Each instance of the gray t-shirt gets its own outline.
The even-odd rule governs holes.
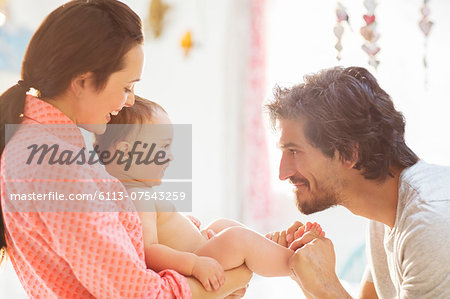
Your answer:
[[[387,226],[379,222],[370,220],[367,239],[368,266],[364,280],[373,281],[379,298],[450,298],[450,167],[445,167],[428,164],[423,161],[420,161],[411,167],[404,170],[401,174],[399,184],[399,197],[395,224],[392,230]]]

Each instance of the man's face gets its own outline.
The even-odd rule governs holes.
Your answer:
[[[282,151],[282,157],[280,162],[279,177],[282,180],[288,180],[295,186],[296,202],[298,209],[305,214],[309,214],[324,210],[335,205],[342,204],[341,192],[343,184],[340,175],[342,165],[336,153],[334,158],[330,158],[324,155],[321,150],[312,146],[308,141],[304,134],[304,121],[298,120],[281,119],[277,121],[277,126],[281,134],[279,142],[279,146]]]

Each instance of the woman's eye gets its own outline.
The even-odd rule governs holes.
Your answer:
[[[297,154],[297,151],[295,150],[290,150],[290,153],[293,155]]]
[[[131,93],[133,91],[131,89],[127,88],[125,88],[125,92],[127,93]]]

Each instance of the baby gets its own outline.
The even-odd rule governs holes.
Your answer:
[[[151,201],[153,212],[148,212],[149,201],[133,200],[142,222],[146,263],[148,268],[158,272],[165,269],[172,269],[186,276],[193,276],[199,280],[207,291],[218,290],[224,283],[225,278],[224,271],[240,266],[245,263],[250,270],[262,276],[287,276],[291,274],[288,263],[293,251],[276,243],[235,221],[224,219],[215,221],[207,227],[216,234],[210,239],[206,238],[188,218],[175,210],[174,206],[162,201]],[[108,151],[112,153],[119,151],[125,156],[138,144],[155,144],[157,150],[166,154],[158,157],[167,163],[133,163],[127,168],[120,161],[120,156],[105,165],[108,172],[121,181],[129,193],[140,194],[151,191],[153,187],[161,183],[165,170],[173,158],[170,151],[173,135],[173,129],[168,115],[160,105],[137,96],[134,106],[122,110],[117,116],[113,116],[104,134],[96,136],[96,147],[98,152]],[[308,231],[320,235],[324,235],[318,223],[302,227],[295,235]],[[118,124],[134,124],[125,126],[114,126]]]

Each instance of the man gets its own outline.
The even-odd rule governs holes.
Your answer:
[[[292,88],[276,90],[274,101],[267,106],[271,117],[281,133],[279,144],[282,151],[279,178],[290,181],[295,187],[296,200],[299,210],[305,214],[321,211],[335,205],[342,205],[353,213],[371,219],[367,238],[368,265],[360,294],[360,298],[450,298],[450,168],[431,165],[419,159],[404,141],[405,124],[402,114],[396,110],[388,94],[380,88],[375,79],[366,69],[358,67],[338,68],[329,69],[305,77],[305,82]],[[289,262],[295,278],[307,296],[318,298],[351,298],[340,283],[335,272],[335,257],[332,243],[329,239],[319,236],[292,234],[301,224],[297,224],[275,238],[281,244],[289,244],[296,252]]]

